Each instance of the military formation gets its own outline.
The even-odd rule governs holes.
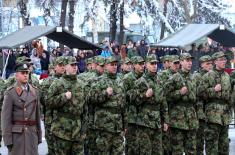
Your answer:
[[[78,71],[76,59],[72,56],[58,57],[50,67],[50,76],[40,83],[33,74],[30,59],[22,57],[17,60],[16,72],[14,76],[4,81],[0,78],[1,126],[1,135],[10,155],[38,155],[37,145],[42,142],[40,120],[44,120],[45,128],[45,135],[48,146],[48,155],[55,155],[170,155],[203,155],[205,150],[207,155],[229,155],[229,148],[228,127],[230,122],[234,105],[234,76],[230,76],[224,71],[226,63],[226,55],[222,52],[215,52],[211,57],[206,55],[200,58],[200,70],[192,74],[191,70],[193,57],[187,52],[180,55],[167,55],[160,59],[164,65],[164,70],[157,72],[158,57],[152,54],[146,56],[145,60],[139,56],[134,56],[121,61],[120,71],[118,71],[119,62],[113,56],[104,59],[101,55],[86,59],[87,71],[77,75]]]

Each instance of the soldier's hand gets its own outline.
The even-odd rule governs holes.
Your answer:
[[[68,90],[65,94],[65,95],[68,100],[71,99],[72,95],[73,94],[69,91]]]
[[[220,92],[221,90],[221,84],[217,84],[214,88],[214,89],[216,92]]]
[[[146,93],[146,97],[148,97],[148,98],[153,96],[153,92],[152,88],[149,88]]]
[[[168,130],[169,126],[168,124],[164,123],[163,126],[163,131],[167,132],[166,131]]]
[[[181,88],[180,93],[181,95],[185,95],[188,91],[188,90],[186,86],[185,86]]]
[[[107,93],[110,97],[113,93],[113,91],[112,87],[108,87],[106,90]]]

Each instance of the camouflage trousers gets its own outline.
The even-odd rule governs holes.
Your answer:
[[[162,132],[162,143],[164,155],[170,155],[171,153],[170,137],[170,131],[168,130],[167,132],[163,131]]]
[[[204,155],[204,151],[205,137],[205,132],[206,122],[203,120],[199,120],[199,129],[197,131],[197,145],[196,149],[197,151],[197,155]]]
[[[55,140],[54,143],[55,148],[54,151],[55,151],[55,155],[84,155],[84,144],[83,140],[79,141],[71,141],[65,140],[55,136],[54,139]]]
[[[95,141],[97,150],[96,151],[96,155],[123,155],[124,151],[124,138],[122,134],[120,133],[113,133],[104,131],[100,131],[96,130],[96,134],[97,132]]]
[[[48,155],[54,155],[55,154],[54,151],[54,137],[53,139],[54,135],[51,133],[50,128],[51,126],[46,124],[45,122],[45,136],[48,147]]]
[[[172,155],[182,155],[184,152],[187,155],[195,155],[196,153],[196,130],[184,130],[175,128],[171,128],[171,139]]]
[[[97,135],[97,134],[96,130],[92,129],[88,129],[87,133],[86,142],[85,149],[87,154],[92,155],[96,155],[97,150],[96,145],[96,141],[95,143]]]
[[[162,141],[162,133],[161,129],[153,129],[146,127],[138,126],[133,124],[129,124],[128,127],[126,135],[127,145],[127,147],[126,154],[131,155],[161,155],[163,154]]]
[[[206,146],[206,154],[209,155],[229,155],[229,145],[228,130],[228,126],[223,126],[218,124],[208,123],[207,124],[205,132],[206,138],[205,136]]]

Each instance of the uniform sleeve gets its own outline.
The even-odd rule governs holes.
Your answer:
[[[11,145],[13,144],[12,139],[12,125],[13,127],[12,120],[13,103],[12,96],[8,93],[10,92],[6,92],[4,96],[4,98],[1,114],[1,126],[3,138],[4,143],[7,147],[7,145]]]
[[[161,114],[163,123],[165,123],[169,124],[169,118],[168,107],[167,102],[165,97],[164,96],[161,106],[161,112],[160,110]]]
[[[171,100],[176,101],[180,100],[182,96],[180,92],[180,89],[176,89],[175,84],[176,84],[176,80],[175,82],[174,78],[170,78],[166,83],[164,87],[164,90],[167,92],[165,92]]]
[[[48,106],[52,108],[58,108],[63,107],[63,105],[67,103],[68,99],[66,97],[65,92],[61,91],[63,90],[63,86],[60,82],[60,81],[57,80],[52,83],[53,84],[49,87],[48,94]]]
[[[108,95],[106,91],[107,87],[106,89],[105,85],[100,81],[96,83],[91,87],[89,94],[89,98],[92,104],[93,103],[101,103],[105,102],[108,98]]]

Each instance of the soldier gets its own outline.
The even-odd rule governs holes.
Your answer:
[[[200,60],[199,58],[201,68],[199,72],[200,73],[195,73],[194,76],[196,82],[197,90],[197,97],[196,110],[199,121],[199,128],[197,132],[197,155],[203,155],[205,136],[205,129],[206,125],[205,118],[205,108],[206,100],[203,100],[203,93],[201,89],[201,84],[203,75],[204,75],[211,70],[213,66],[212,65],[212,59],[209,55],[205,55],[205,56],[200,57]]]
[[[175,155],[182,155],[184,151],[186,155],[194,155],[196,152],[196,131],[198,128],[198,122],[197,115],[195,109],[196,94],[195,83],[190,72],[192,64],[192,56],[188,53],[183,53],[180,57],[180,63],[182,67],[180,71],[172,76],[168,81],[166,85],[167,95],[168,93],[169,118],[170,123],[172,154]]]
[[[138,135],[135,140],[138,142],[138,148],[136,148],[137,152],[134,153],[136,155],[163,155],[162,140],[162,127],[166,132],[168,128],[167,122],[168,124],[168,110],[165,96],[163,90],[162,86],[160,85],[160,81],[157,75],[157,60],[155,55],[151,54],[151,55],[146,56],[146,73],[139,79],[135,81],[134,88],[132,92],[132,98],[131,102],[135,103],[135,106],[137,110],[137,120],[136,122]]]
[[[83,81],[86,81],[87,78],[95,77],[96,75],[96,69],[97,63],[96,65],[95,59],[93,56],[92,58],[88,58],[86,61],[86,71],[81,74],[78,75],[78,78]]]
[[[122,73],[118,73],[118,78],[121,82],[125,74],[127,74],[132,71],[132,65],[131,61],[127,56],[124,61],[122,59],[121,72]]]
[[[170,66],[171,55],[170,57],[170,55],[166,55],[162,57],[160,57],[160,59],[163,64],[163,70],[167,70]]]
[[[55,115],[52,108],[51,110],[48,106],[48,103],[47,98],[48,90],[52,83],[55,79],[59,79],[64,73],[65,72],[64,63],[64,57],[58,57],[54,62],[54,74],[50,74],[48,78],[43,81],[42,80],[41,87],[42,94],[41,97],[41,102],[43,106],[44,121],[45,129],[45,136],[47,141],[48,149],[48,153],[49,155],[53,155],[54,153],[54,141],[52,133],[50,132],[52,121],[53,123],[54,115]]]
[[[88,107],[88,124],[87,139],[85,149],[86,154],[88,151],[89,153],[87,154],[91,155],[95,155],[97,150],[95,142],[97,134],[96,136],[96,134],[94,126],[94,114],[95,112],[94,105],[90,99],[89,100],[89,95],[86,99],[87,104],[86,104]],[[85,83],[85,93],[88,94],[91,88],[92,83],[95,83],[103,73],[104,72],[105,58],[101,56],[96,56],[95,59],[96,67],[95,76],[87,77],[86,81],[84,81]]]
[[[165,85],[169,79],[169,78],[173,76],[173,74],[177,73],[180,68],[180,63],[179,56],[177,55],[172,55],[170,61],[170,68],[166,70],[161,71],[159,74],[159,78],[161,83],[163,87],[163,89]],[[168,132],[163,132],[163,138],[162,142],[163,142],[164,155],[170,155],[171,153],[170,136],[170,130],[166,131]],[[168,88],[164,89],[165,94],[167,94],[167,89]],[[167,105],[169,101],[170,102],[172,101],[168,100],[170,98],[166,98],[167,100]]]
[[[231,89],[230,78],[228,74],[224,71],[227,60],[223,52],[217,52],[212,55],[212,57],[214,60],[215,68],[207,73],[202,77],[202,88],[204,97],[207,101],[205,107],[205,112],[207,124],[205,131],[206,151],[206,155],[213,155],[217,154],[224,155],[229,155],[229,147],[228,130],[229,124],[231,120],[231,110],[232,106],[230,100]]]
[[[38,90],[33,86],[28,83],[29,77],[29,69],[28,64],[25,63],[21,64],[17,64],[16,69],[15,80],[16,78],[16,83],[7,89],[5,92],[4,98],[1,115],[1,126],[3,134],[3,139],[4,143],[7,147],[10,155],[19,155],[34,154],[38,154],[38,144],[42,142],[41,130],[40,119],[40,104],[38,96],[39,96]]]
[[[84,141],[86,129],[86,122],[87,120],[86,116],[84,90],[84,86],[83,82],[77,79],[77,63],[75,57],[67,56],[64,61],[65,61],[65,69],[66,73],[59,79],[54,80],[49,89],[47,98],[48,103],[48,107],[52,109],[56,112],[56,116],[53,121],[51,125],[51,131],[54,136],[55,141],[54,142],[54,147],[55,145],[54,151],[56,155],[62,155],[75,154],[84,155]]]
[[[139,151],[137,149],[138,145],[138,142],[136,141],[137,133],[137,127],[136,123],[137,119],[137,110],[134,102],[131,102],[133,88],[134,86],[134,82],[142,76],[144,72],[144,67],[145,63],[142,57],[138,56],[135,56],[131,58],[131,62],[133,63],[133,71],[129,73],[124,76],[123,81],[126,95],[127,105],[126,103],[127,117],[127,124],[128,122],[126,137],[127,142],[126,145],[126,154],[135,154]]]
[[[106,59],[105,69],[107,71],[99,78],[97,82],[92,85],[90,93],[91,100],[95,107],[94,122],[94,127],[96,131],[96,141],[95,139],[97,149],[96,152],[97,155],[122,155],[124,151],[124,145],[123,132],[125,128],[124,125],[125,124],[124,119],[125,114],[124,113],[125,96],[124,89],[122,83],[118,83],[116,74],[117,72],[117,60],[112,56]]]

